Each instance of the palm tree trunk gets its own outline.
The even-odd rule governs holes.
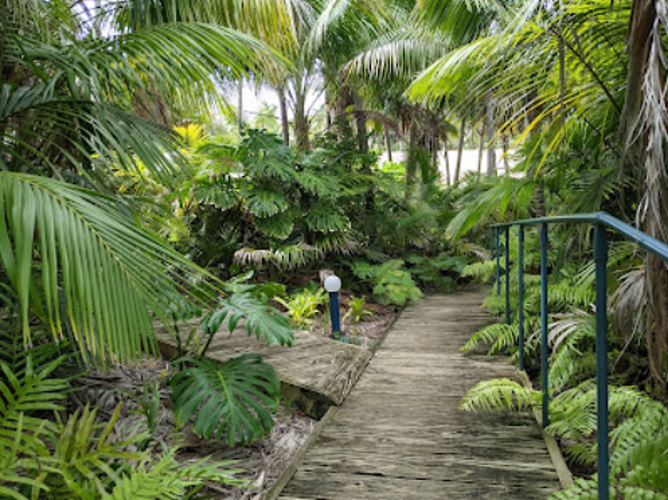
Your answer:
[[[385,144],[389,163],[393,163],[392,154],[392,147],[390,133],[388,126],[384,126],[384,134]]]
[[[356,113],[355,120],[356,118],[356,124],[359,150],[364,153],[368,152],[368,139],[366,129],[366,119],[365,115],[363,111],[363,100],[356,91],[354,97]]]
[[[238,83],[238,92],[237,115],[237,123],[239,134],[241,134],[243,129],[243,79],[240,79]]]
[[[663,61],[662,34],[665,27],[657,13],[657,0],[634,0],[627,40],[628,66],[625,102],[620,121],[620,135],[626,148],[625,165],[638,181],[641,199],[636,216],[648,234],[664,242],[668,241],[668,159],[665,154],[666,134],[665,107],[666,67]],[[649,366],[654,379],[665,393],[666,389],[668,368],[668,271],[665,265],[658,257],[648,254],[645,268],[646,296],[648,307],[646,330],[648,348]]]
[[[508,176],[510,175],[510,169],[508,157],[509,143],[509,138],[507,134],[503,134],[502,138],[503,150],[503,160],[505,171],[505,175]]]
[[[450,168],[449,153],[448,155],[449,147],[449,141],[447,135],[444,138],[444,159],[446,175],[446,182],[448,186],[452,184]]]
[[[466,129],[466,114],[462,118],[459,136],[458,153],[457,162],[455,172],[454,183],[457,183],[459,180],[461,171],[461,167],[463,156],[464,145]]]
[[[282,133],[283,139],[286,145],[290,145],[289,123],[286,100],[283,87],[278,89],[279,105],[280,109],[281,123]]]
[[[486,112],[487,120],[487,146],[488,150],[487,159],[487,176],[491,177],[496,174],[496,163],[494,137],[494,100],[492,96],[489,96],[486,103],[487,113]]]
[[[477,173],[480,177],[481,174],[484,148],[485,130],[485,122],[483,118],[479,134],[480,138],[479,140],[478,157]]]
[[[412,194],[415,182],[418,161],[417,160],[418,136],[417,119],[412,119],[410,124],[409,133],[409,147],[408,156],[406,161],[405,174],[405,199],[409,199]]]
[[[301,84],[298,81],[295,87],[295,109],[294,124],[295,134],[298,150],[305,152],[310,149],[309,136],[309,128],[308,117],[304,114],[306,113],[305,100],[306,96]]]

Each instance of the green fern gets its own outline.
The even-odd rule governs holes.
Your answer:
[[[611,462],[611,470],[613,474],[619,474],[628,468],[636,449],[646,441],[651,441],[668,426],[668,410],[659,402],[653,400],[646,395],[632,388],[623,388],[622,402],[615,401],[611,408],[616,418],[622,422],[610,432],[612,449]]]
[[[261,437],[273,427],[271,413],[276,412],[280,389],[280,382],[271,366],[263,362],[258,355],[246,354],[219,365],[214,360],[204,359],[198,361],[192,360],[193,366],[178,373],[171,379],[172,395],[175,411],[181,420],[187,421],[194,415],[193,432],[206,438],[219,440],[224,437],[226,442],[231,446],[236,443],[249,444]]]
[[[9,450],[14,446],[14,432],[20,427],[24,433],[37,435],[41,434],[47,436],[56,431],[56,425],[41,418],[30,416],[35,412],[56,412],[64,409],[60,402],[64,400],[65,392],[68,387],[67,382],[61,379],[51,378],[53,371],[62,363],[64,358],[59,358],[36,370],[33,366],[31,357],[27,355],[25,369],[20,377],[10,369],[6,363],[0,361],[0,368],[4,376],[0,381],[0,449]]]
[[[386,261],[380,265],[372,265],[363,261],[357,261],[352,263],[352,271],[359,278],[370,282],[374,285],[373,289],[373,293],[376,299],[382,304],[390,304],[403,305],[409,300],[419,300],[423,295],[413,280],[408,272],[402,269],[404,264],[403,260],[397,259]]]
[[[575,485],[565,490],[556,493],[549,498],[552,500],[599,500],[598,493],[598,482],[594,479],[587,480],[582,478],[575,478]],[[614,500],[614,493],[611,492],[610,500]]]
[[[509,348],[517,345],[519,334],[519,325],[509,325],[498,323],[494,323],[483,328],[475,333],[461,349],[463,351],[473,350],[482,343],[491,345],[488,352],[491,354],[502,352]]]
[[[472,412],[481,411],[516,410],[520,411],[526,409],[534,407],[540,403],[541,393],[532,389],[528,389],[516,382],[508,379],[494,379],[480,382],[468,391],[460,401],[458,407],[460,410]]]
[[[495,276],[496,268],[496,263],[492,260],[487,260],[483,261],[470,264],[464,267],[461,273],[463,277],[470,277],[478,279],[484,282],[488,282]]]
[[[228,468],[235,463],[231,461],[214,462],[204,459],[185,466],[179,463],[175,458],[177,448],[173,448],[165,453],[158,461],[144,460],[128,474],[116,481],[111,492],[103,495],[103,500],[183,500],[193,498],[202,488],[207,481],[236,486],[248,486],[248,481],[234,477],[242,470],[233,470]]]

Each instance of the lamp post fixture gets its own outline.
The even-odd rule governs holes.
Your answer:
[[[324,281],[324,287],[327,292],[329,292],[330,304],[330,310],[332,330],[332,337],[334,338],[341,333],[340,330],[340,321],[339,300],[338,293],[341,288],[341,279],[335,275],[329,275]]]

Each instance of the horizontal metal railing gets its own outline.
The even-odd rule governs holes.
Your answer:
[[[505,231],[505,322],[510,325],[510,254],[510,227],[519,226],[518,248],[519,286],[519,369],[524,371],[524,227],[539,225],[539,234],[541,265],[541,365],[542,411],[543,428],[549,425],[548,335],[547,265],[548,224],[581,223],[594,225],[595,296],[596,320],[597,411],[598,469],[598,500],[609,500],[608,376],[607,313],[607,274],[608,230],[614,231],[668,262],[668,245],[654,238],[632,226],[604,212],[527,219],[492,225],[490,229],[491,257],[496,256],[496,275],[497,295],[500,295],[500,253],[499,248],[501,231]]]

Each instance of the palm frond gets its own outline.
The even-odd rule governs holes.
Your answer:
[[[170,297],[185,293],[195,297],[198,293],[213,294],[215,289],[205,284],[192,288],[189,276],[203,276],[207,274],[150,234],[137,227],[133,220],[120,213],[112,200],[89,191],[47,178],[0,171],[0,260],[18,297],[21,311],[21,321],[25,344],[31,344],[30,309],[39,311],[57,339],[64,336],[63,323],[66,319],[84,359],[136,359],[143,352],[153,350],[151,311],[166,322],[170,316]]]

